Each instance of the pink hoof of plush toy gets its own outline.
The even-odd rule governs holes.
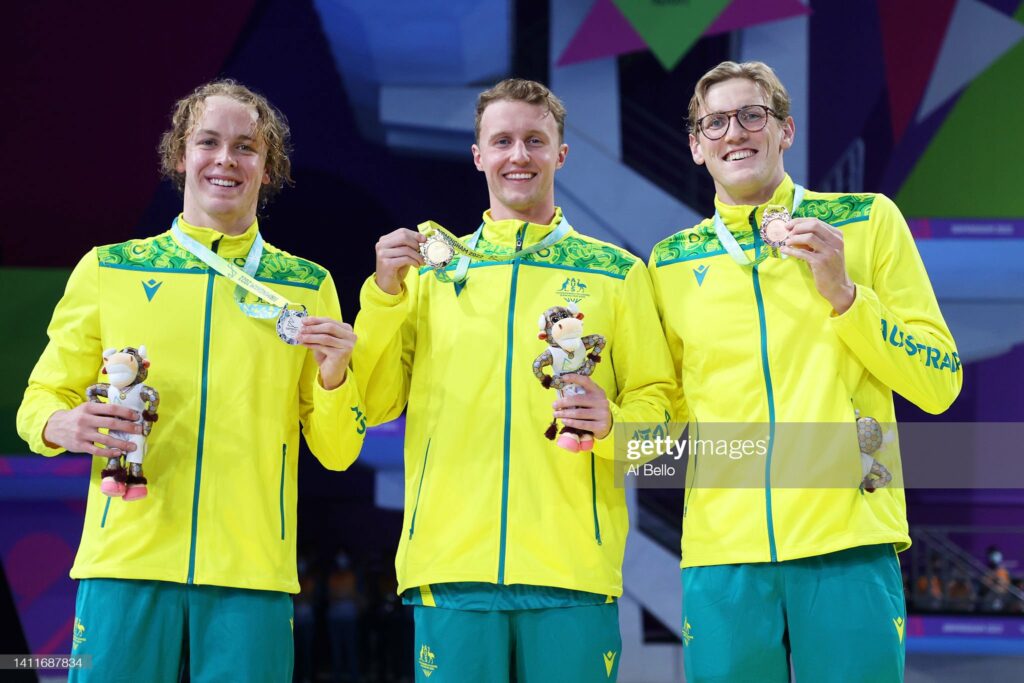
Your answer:
[[[557,445],[562,448],[574,452],[578,452],[580,449],[580,443],[578,438],[576,435],[568,433],[562,433],[557,440]]]
[[[125,495],[126,491],[126,487],[124,483],[117,482],[113,477],[106,477],[102,479],[101,486],[101,492],[106,495],[112,497],[121,497]]]
[[[581,438],[579,446],[579,450],[587,452],[592,451],[594,446],[594,440],[592,436],[588,435]]]
[[[127,487],[127,491],[124,494],[124,501],[133,501],[142,499],[146,497],[148,493],[148,488],[144,485],[135,485]]]

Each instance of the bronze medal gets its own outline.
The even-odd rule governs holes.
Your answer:
[[[791,219],[789,211],[783,207],[766,208],[763,214],[760,227],[760,235],[764,243],[773,249],[777,249],[785,245],[789,233],[785,226]]]

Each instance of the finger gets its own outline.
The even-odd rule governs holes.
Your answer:
[[[123,456],[124,452],[116,448],[107,448],[103,446],[99,446],[86,442],[82,447],[70,449],[74,452],[88,453],[94,456],[106,458],[108,459]]]
[[[592,391],[601,391],[603,394],[603,389],[589,376],[573,373],[569,374],[561,375],[561,379],[569,383],[575,384],[581,387],[588,393]]]
[[[302,332],[298,337],[299,343],[307,348],[322,347],[323,349],[334,348],[339,349],[347,346],[352,347],[351,342],[329,334],[313,334],[306,332]]]
[[[800,248],[796,248],[789,246],[783,246],[779,249],[781,253],[786,255],[808,263],[816,262],[817,258],[816,253]]]
[[[130,441],[115,437],[108,434],[97,433],[85,439],[88,443],[99,444],[113,450],[117,450],[123,453],[127,453],[136,450],[136,445]]]
[[[553,404],[554,410],[561,410],[579,407],[599,407],[607,402],[606,397],[593,394],[583,394],[558,398]]]
[[[127,420],[137,420],[140,416],[138,412],[128,407],[109,403],[87,402],[82,404],[84,413],[93,416],[104,416],[115,417]]]
[[[607,411],[596,407],[581,407],[583,406],[556,410],[553,416],[560,419],[577,419],[594,421],[604,419],[607,415]]]
[[[99,416],[94,416],[87,419],[83,419],[82,425],[94,430],[102,428],[111,430],[137,434],[142,432],[142,426],[136,422],[113,417]]]
[[[378,251],[377,258],[380,263],[398,267],[405,265],[423,264],[423,257],[419,250],[406,246],[391,248]]]
[[[813,251],[822,252],[832,248],[824,242],[820,236],[814,233],[804,233],[795,235],[792,234],[788,237],[786,242],[788,246],[803,246]]]
[[[350,325],[346,325],[340,324],[335,321],[328,320],[324,322],[303,323],[303,328],[300,334],[323,334],[332,336],[339,339],[345,339],[355,342],[356,336]]]
[[[562,422],[565,426],[583,430],[591,432],[595,434],[601,433],[605,431],[607,423],[598,421],[574,419],[563,419]]]
[[[377,249],[379,251],[390,248],[405,246],[415,249],[422,243],[426,241],[426,237],[420,233],[405,228],[401,228],[393,232],[383,236],[378,240]]]

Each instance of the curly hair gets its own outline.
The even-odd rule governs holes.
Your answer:
[[[187,139],[202,116],[206,98],[213,96],[225,96],[255,109],[257,114],[256,127],[253,137],[258,140],[262,139],[266,146],[265,170],[271,182],[261,186],[259,198],[262,207],[286,185],[292,185],[290,154],[290,130],[286,117],[262,95],[231,79],[219,79],[200,86],[176,103],[171,119],[171,128],[163,133],[159,146],[161,174],[172,181],[180,192],[184,192],[185,174],[177,170],[177,166],[184,156]]]
[[[711,87],[721,82],[735,78],[743,78],[754,82],[764,95],[767,106],[783,121],[790,115],[791,100],[786,89],[770,66],[762,62],[754,61],[740,63],[724,61],[705,73],[696,84],[694,93],[690,100],[688,110],[688,131],[692,134],[696,134],[700,108],[704,105],[707,94]]]
[[[558,128],[559,143],[564,142],[564,123],[566,116],[566,110],[564,104],[543,84],[531,80],[511,78],[503,80],[491,88],[481,93],[478,97],[476,108],[475,129],[476,140],[479,142],[482,115],[485,109],[491,104],[497,101],[520,101],[528,104],[542,106],[553,116]]]

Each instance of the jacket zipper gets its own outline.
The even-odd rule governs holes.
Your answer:
[[[409,539],[413,539],[416,518],[425,474],[431,439],[428,439],[428,441],[423,458],[423,462],[420,479],[418,485],[417,493],[409,529]]]
[[[281,457],[281,470],[279,496],[280,519],[281,529],[281,540],[285,540],[285,519],[284,496],[286,462],[287,444],[283,442]]]
[[[691,455],[693,463],[693,476],[687,489],[684,498],[683,517],[686,517],[688,509],[688,503],[693,491],[696,487],[699,462],[699,453],[691,451]],[[693,427],[695,430],[695,443],[700,441],[699,421],[695,416]]]
[[[511,423],[511,389],[513,350],[513,336],[519,264],[520,258],[513,258],[510,295],[507,322],[505,390],[505,414],[503,448],[503,461],[501,515],[499,549],[499,561],[497,579],[499,585],[505,583],[505,561],[507,538],[507,517],[509,478]],[[524,223],[517,232],[515,252],[521,251],[528,223]]]
[[[760,333],[760,346],[763,376],[764,376],[769,413],[769,442],[767,452],[765,468],[765,501],[766,517],[770,556],[771,562],[777,562],[777,552],[774,531],[771,492],[771,462],[773,451],[776,420],[773,389],[768,355],[767,342],[766,316],[759,279],[759,265],[755,265],[752,270],[752,281],[758,310]],[[760,245],[760,238],[755,219],[756,208],[750,215],[750,222],[755,242],[755,254]]]
[[[215,271],[209,268],[205,306],[203,347],[199,423],[192,514],[189,559],[187,579],[188,584],[194,583],[199,494],[204,446],[204,438],[208,390],[208,373],[210,340],[212,317],[212,302],[214,289]],[[217,253],[221,239],[220,237],[211,244],[211,251]]]

